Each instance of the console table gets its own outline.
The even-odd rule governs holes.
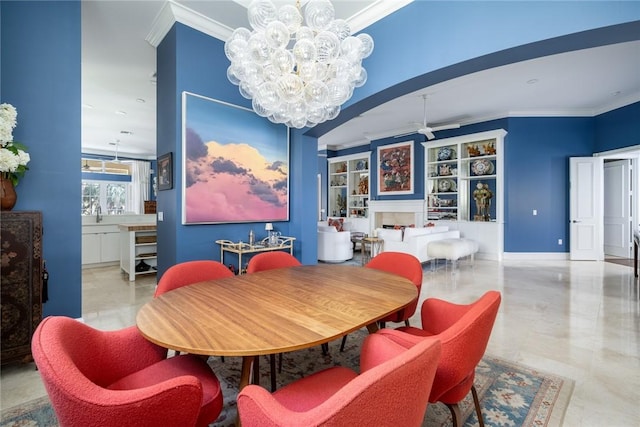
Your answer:
[[[233,253],[238,255],[238,266],[239,274],[243,274],[242,263],[242,256],[246,254],[253,254],[261,252],[265,252],[283,250],[288,250],[292,256],[295,237],[278,236],[278,244],[274,245],[268,245],[268,237],[253,245],[241,242],[234,242],[227,240],[216,240],[216,242],[220,247],[220,262],[224,264],[224,256],[225,252]]]

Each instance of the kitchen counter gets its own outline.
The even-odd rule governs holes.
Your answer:
[[[129,231],[127,232],[136,231],[155,231],[158,225],[154,224],[119,224],[119,229],[122,231]]]

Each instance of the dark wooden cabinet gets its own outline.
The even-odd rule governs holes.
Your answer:
[[[27,362],[32,360],[31,351],[31,338],[42,317],[42,278],[43,270],[42,247],[42,213],[33,211],[17,211],[15,212],[0,212],[0,227],[1,273],[0,282],[1,338],[0,361],[2,365],[12,362]]]

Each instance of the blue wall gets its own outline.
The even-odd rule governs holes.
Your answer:
[[[596,117],[595,126],[595,151],[601,152],[627,146],[640,145],[640,102],[605,113]],[[640,74],[640,61],[638,67]]]
[[[508,132],[505,144],[505,252],[568,252],[569,232],[569,156],[591,156],[594,146],[594,118],[509,118],[508,123]],[[563,245],[557,245],[558,238],[563,240]],[[533,209],[537,210],[537,215],[533,216]]]
[[[186,91],[211,98],[250,108],[250,102],[240,95],[237,87],[228,82],[226,75],[228,61],[224,53],[224,43],[177,22],[157,49],[158,73],[158,136],[157,151],[159,155],[169,152],[174,152],[174,174],[176,181],[173,189],[158,194],[158,211],[163,211],[164,221],[158,223],[158,262],[160,274],[175,263],[196,259],[219,259],[219,249],[214,240],[223,239],[236,241],[248,239],[249,230],[253,230],[259,238],[266,236],[263,223],[250,223],[203,225],[182,225],[182,140],[181,133],[182,111],[182,92]],[[300,132],[292,132],[290,140],[290,222],[275,222],[274,228],[284,235],[296,237],[294,254],[304,263],[316,263],[316,228],[304,225],[315,224],[316,200],[317,143],[315,138],[306,137]],[[228,258],[224,263],[237,262]]]
[[[27,145],[31,159],[29,169],[17,187],[18,199],[15,210],[35,210],[43,212],[43,253],[50,276],[49,285],[49,300],[44,306],[44,315],[62,314],[74,317],[81,317],[81,221],[80,210],[81,190],[80,186],[81,96],[81,23],[80,2],[4,2],[0,3],[1,70],[0,89],[1,101],[16,106],[18,113],[18,124],[13,134],[14,139]]]

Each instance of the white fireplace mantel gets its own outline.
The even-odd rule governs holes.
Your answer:
[[[369,207],[370,230],[380,227],[384,224],[392,224],[405,225],[414,224],[417,226],[423,226],[424,220],[424,207],[425,201],[421,199],[415,199],[411,200],[370,200],[368,205]]]

